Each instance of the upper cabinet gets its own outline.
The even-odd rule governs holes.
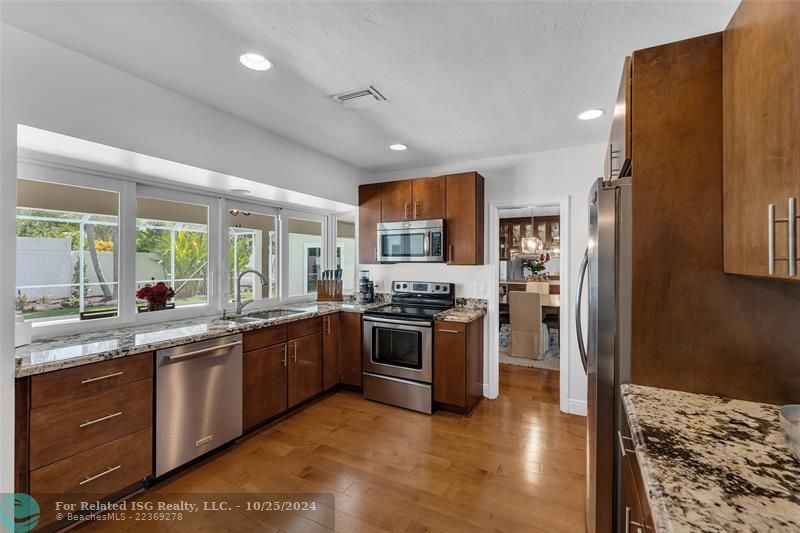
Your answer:
[[[413,220],[420,220],[441,219],[445,218],[445,176],[440,177],[420,178],[388,182],[381,184],[381,200],[382,204],[381,217],[382,222],[391,222]]]
[[[455,265],[484,265],[484,178],[476,172],[470,172],[446,176],[446,225],[447,263]]]
[[[632,61],[630,57],[626,57],[612,119],[612,126],[604,166],[604,179],[609,180],[627,176],[631,174],[632,146],[631,140],[632,124],[631,104],[632,82]]]
[[[373,264],[377,262],[377,223],[382,222],[398,222],[418,220],[444,219],[447,263],[462,265],[479,265],[484,263],[483,239],[484,227],[484,178],[475,172],[443,176],[418,178],[363,185],[359,187],[359,264]]]
[[[723,36],[723,190],[724,268],[727,273],[797,280],[797,202],[800,198],[800,67],[800,2],[785,1],[765,2],[746,0],[741,3]]]

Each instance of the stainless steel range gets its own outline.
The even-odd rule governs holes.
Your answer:
[[[435,315],[454,306],[455,302],[455,289],[452,283],[397,281],[392,284],[391,297],[393,303],[365,311],[363,321],[363,389],[365,398],[430,414],[432,410],[433,350],[433,323]]]

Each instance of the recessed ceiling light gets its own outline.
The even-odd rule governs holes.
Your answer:
[[[399,144],[394,144],[390,145],[390,149],[396,151],[403,151],[408,149],[408,145],[397,143]]]
[[[239,188],[233,188],[235,189],[230,189],[229,192],[235,194],[240,194],[244,195],[251,194],[251,191],[247,189]]]
[[[589,109],[577,115],[580,120],[592,120],[601,117],[606,112],[602,109]]]
[[[268,70],[272,67],[272,63],[262,55],[257,53],[243,53],[239,59],[241,64],[250,69],[258,71],[264,71]]]

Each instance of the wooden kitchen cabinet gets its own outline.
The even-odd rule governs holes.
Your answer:
[[[789,275],[789,261],[779,259],[775,262],[774,273],[770,274],[769,225],[768,208],[774,203],[776,219],[787,219],[790,197],[800,201],[800,68],[800,3],[789,1],[762,2],[753,0],[743,0],[723,35],[722,68],[723,122],[723,205],[724,269],[726,273],[794,280],[800,280],[800,275]],[[775,255],[786,259],[789,254],[788,222],[778,222],[774,225]],[[800,248],[795,235],[794,250]]]
[[[611,130],[604,165],[604,180],[615,179],[631,175],[632,169],[632,118],[631,107],[632,85],[632,70],[633,66],[631,57],[626,57],[624,61],[623,70],[613,113]]]
[[[381,195],[382,187],[380,183],[368,184],[359,186],[359,214],[358,221],[359,225],[358,242],[358,260],[360,264],[373,264],[377,263],[377,225],[381,220]]]
[[[381,222],[390,222],[410,220],[413,200],[412,183],[411,179],[387,182],[381,184]]]
[[[335,386],[339,383],[339,354],[340,332],[340,313],[334,313],[323,317],[323,389],[327,390]]]
[[[455,265],[484,265],[484,178],[476,172],[446,175],[446,227],[447,263]]]
[[[269,419],[287,410],[287,375],[288,363],[286,342],[243,353],[243,426],[245,430],[252,428]]]
[[[353,387],[362,388],[362,317],[361,313],[341,312],[340,317],[339,358],[339,380],[341,384]]]
[[[656,531],[653,520],[647,490],[643,480],[629,426],[626,417],[622,422],[622,429],[616,443],[619,449],[618,457],[621,459],[620,478],[618,482],[622,484],[620,493],[622,497],[619,508],[621,526],[619,530],[629,531],[633,533],[647,533]]]
[[[434,371],[433,398],[440,408],[461,413],[470,413],[483,395],[483,317],[468,323],[438,321],[434,322]]]
[[[323,335],[322,332],[292,340],[287,343],[288,355],[288,406],[292,407],[314,396],[323,391]]]
[[[411,220],[423,220],[444,219],[446,215],[446,179],[443,175],[438,177],[417,178],[412,181],[412,197]]]

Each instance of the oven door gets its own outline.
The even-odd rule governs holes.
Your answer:
[[[363,337],[364,371],[378,374],[428,383],[432,383],[432,326],[431,322],[365,316],[363,323]]]

